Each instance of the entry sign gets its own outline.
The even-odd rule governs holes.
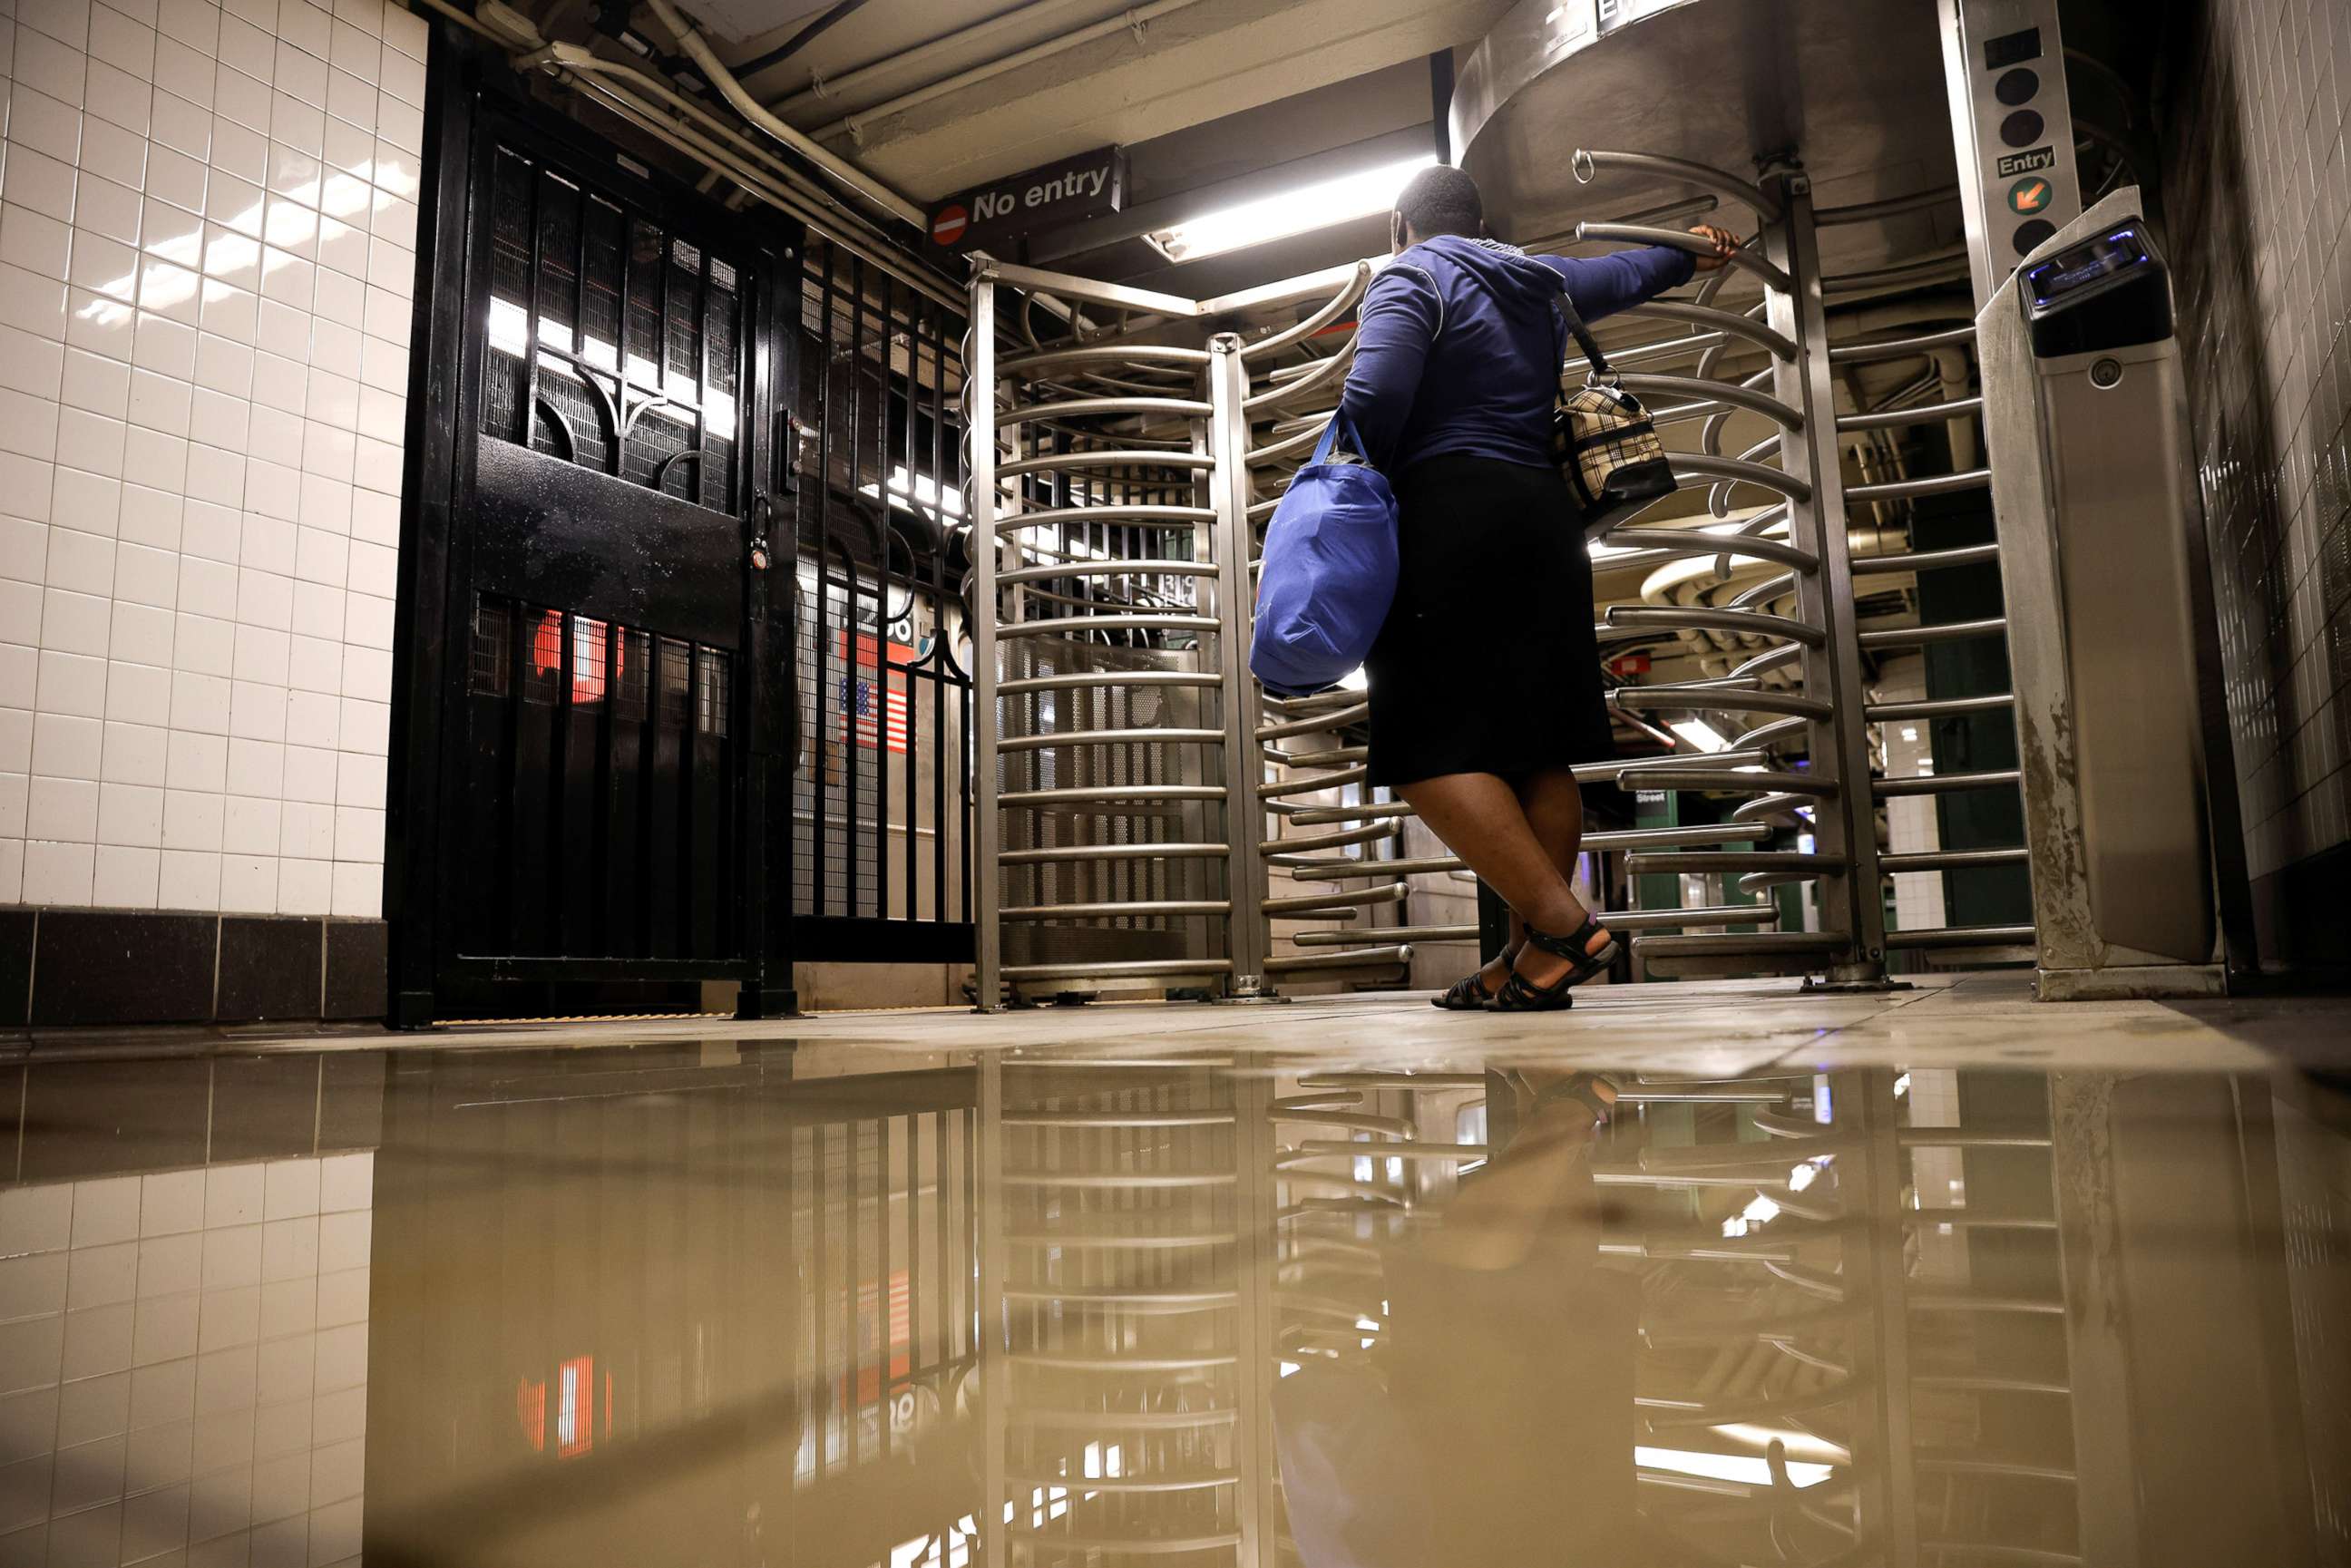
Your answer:
[[[938,202],[929,212],[929,234],[934,245],[953,250],[999,244],[1122,210],[1125,193],[1127,161],[1123,148],[1104,147],[999,179]]]

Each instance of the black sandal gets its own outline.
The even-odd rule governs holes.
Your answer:
[[[1495,994],[1486,989],[1481,980],[1482,966],[1457,982],[1438,996],[1431,998],[1431,1005],[1443,1010],[1483,1010],[1494,1000]],[[1514,962],[1520,945],[1513,944],[1506,947],[1501,956],[1507,965]]]
[[[1565,975],[1547,987],[1531,983],[1514,968],[1500,992],[1485,1004],[1488,1010],[1503,1011],[1563,1010],[1573,1006],[1572,989],[1606,969],[1617,956],[1619,943],[1596,919],[1588,915],[1576,930],[1562,937],[1526,926],[1526,942],[1551,955],[1569,960],[1571,967]],[[1595,952],[1588,945],[1594,935],[1607,936],[1608,941]]]

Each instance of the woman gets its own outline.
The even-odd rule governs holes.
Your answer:
[[[1572,987],[1607,968],[1616,940],[1578,901],[1569,883],[1583,831],[1582,800],[1571,766],[1605,758],[1611,749],[1592,620],[1592,573],[1565,483],[1551,459],[1550,429],[1566,337],[1554,303],[1562,288],[1586,321],[1640,303],[1725,264],[1740,242],[1711,225],[1692,229],[1714,248],[1707,256],[1658,246],[1584,260],[1532,256],[1484,236],[1481,197],[1468,173],[1437,165],[1408,183],[1391,214],[1395,259],[1368,290],[1341,407],[1400,501],[1399,591],[1369,659],[1370,782],[1393,788],[1454,852],[1511,907],[1513,940],[1501,956],[1437,998],[1441,1008],[1542,1011],[1570,1006]]]

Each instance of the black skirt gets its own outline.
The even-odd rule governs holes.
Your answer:
[[[1374,785],[1399,786],[1442,775],[1477,771],[1514,780],[1548,769],[1610,758],[1613,750],[1598,664],[1591,568],[1566,485],[1555,468],[1450,455],[1419,462],[1398,479],[1400,568],[1398,594],[1366,664],[1370,712],[1369,779]]]

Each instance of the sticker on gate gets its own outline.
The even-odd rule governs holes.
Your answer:
[[[877,695],[877,682],[868,676],[879,662],[877,639],[870,633],[856,633],[853,652],[849,630],[837,632],[835,653],[842,670],[834,693],[842,725],[841,737],[868,751],[883,744],[893,753],[905,755],[909,745],[909,687],[913,677],[904,672],[921,659],[921,650],[893,641],[887,644],[890,677]]]

